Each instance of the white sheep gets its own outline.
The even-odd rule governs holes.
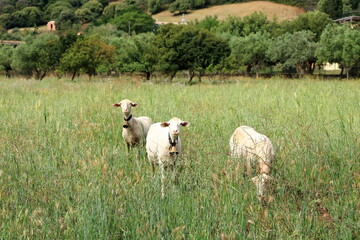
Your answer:
[[[253,128],[246,126],[240,126],[235,130],[230,139],[230,154],[232,157],[245,159],[244,163],[246,174],[250,176],[253,168],[257,168],[258,176],[252,178],[252,180],[255,184],[257,188],[257,194],[260,199],[264,197],[267,192],[269,183],[272,178],[270,176],[271,168],[271,164],[273,160],[275,155],[273,146],[269,138],[266,136],[257,132]]]
[[[127,99],[125,99],[117,103],[113,104],[114,107],[121,107],[124,117],[122,136],[126,142],[127,148],[129,153],[131,147],[138,146],[141,144],[145,145],[145,140],[152,122],[150,118],[145,116],[141,117],[133,117],[131,111],[131,107],[135,107],[139,105]]]
[[[164,185],[165,177],[165,168],[174,168],[176,159],[181,152],[181,146],[180,131],[181,127],[188,127],[191,122],[183,121],[177,118],[173,118],[167,122],[156,123],[151,125],[146,140],[146,149],[148,158],[152,166],[152,170],[154,175],[155,168],[155,164],[159,165],[161,176],[161,192],[163,198],[165,195]]]

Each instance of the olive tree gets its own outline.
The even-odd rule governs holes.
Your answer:
[[[354,29],[347,25],[328,25],[323,32],[321,36],[319,46],[316,51],[316,55],[319,63],[323,63],[327,62],[332,63],[338,63],[342,67],[341,76],[344,68],[346,71],[347,78],[349,78],[349,70],[355,65],[360,62],[360,30]]]
[[[60,61],[60,72],[66,73],[68,72],[72,73],[72,81],[77,73],[84,73],[88,74],[90,80],[92,76],[93,76],[100,71],[108,70],[107,67],[114,61],[114,57],[115,47],[107,44],[99,40],[92,38],[88,39],[84,39],[80,38],[64,53]]]
[[[191,82],[196,73],[197,73],[200,82],[201,78],[204,74],[206,69],[210,66],[219,64],[220,62],[230,54],[230,49],[227,42],[208,31],[191,26],[167,24],[162,26],[157,33],[153,41],[158,53],[159,65],[160,70],[164,72],[171,72],[173,77],[178,70],[187,70],[189,74],[189,84]]]
[[[61,54],[60,43],[59,38],[56,34],[47,33],[45,34],[41,34],[34,38],[29,37],[24,45],[23,43],[15,49],[12,62],[11,67],[20,72],[29,75],[33,75],[35,72],[35,78],[41,80],[45,77],[47,73],[55,70],[58,65]]]
[[[272,61],[278,64],[285,69],[296,68],[297,73],[301,76],[305,73],[311,73],[313,72],[316,60],[315,56],[315,52],[318,45],[315,41],[314,43],[315,34],[310,31],[301,31],[293,33],[287,33],[275,39],[271,42],[267,51],[266,52],[267,57]]]

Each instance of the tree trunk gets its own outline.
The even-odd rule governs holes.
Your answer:
[[[256,65],[255,64],[252,68],[255,70],[256,78],[256,80],[259,76],[258,66]]]
[[[40,80],[40,73],[41,75],[40,71],[36,70],[35,71],[35,78],[38,80]]]
[[[147,81],[149,81],[151,77],[151,73],[149,72],[145,72],[145,76]]]
[[[198,78],[200,84],[202,81],[202,76],[206,75],[205,74],[204,71],[199,71]]]
[[[246,68],[247,77],[248,75],[249,77],[251,72],[252,66],[251,65],[247,65]]]
[[[343,65],[341,68],[340,76],[342,79],[344,69]]]
[[[300,65],[296,65],[296,70],[299,75],[299,79],[300,78],[304,75],[304,68]]]
[[[170,82],[172,82],[172,81],[175,76],[177,72],[178,71],[175,71],[171,73],[170,76]]]
[[[74,72],[71,79],[73,82],[76,75],[76,72]]]
[[[191,83],[194,76],[195,75],[193,70],[189,69],[188,71],[189,79],[189,83],[188,81],[189,85]]]
[[[350,68],[346,68],[346,77],[348,81],[349,79],[349,72],[352,67],[348,67]]]
[[[40,81],[44,79],[43,78],[46,76],[46,72],[45,71],[42,75],[41,73],[40,80]]]

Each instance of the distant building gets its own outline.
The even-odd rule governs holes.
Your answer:
[[[56,31],[56,28],[55,21],[49,21],[47,24],[47,29],[50,31]]]

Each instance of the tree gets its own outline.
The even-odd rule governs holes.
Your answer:
[[[242,20],[244,24],[243,26],[242,33],[241,31],[242,36],[246,36],[250,34],[251,33],[256,33],[262,31],[266,31],[266,27],[269,23],[265,14],[261,12],[254,12],[253,14],[246,16]]]
[[[150,80],[152,74],[155,70],[157,59],[154,47],[152,41],[154,37],[154,33],[144,33],[130,37],[119,38],[115,44],[117,48],[116,62],[117,64],[116,69],[121,72],[135,72],[143,74],[146,80]]]
[[[346,25],[335,25],[337,26],[328,25],[323,32],[320,39],[319,46],[316,51],[316,55],[319,63],[323,63],[327,62],[332,63],[338,63],[342,66],[341,76],[345,67],[347,78],[349,78],[349,70],[355,65],[360,62],[360,31],[356,29],[353,29]]]
[[[164,0],[148,0],[148,10],[151,14],[155,14],[161,11],[162,9],[162,5],[164,4]]]
[[[181,14],[185,13],[189,10],[191,9],[192,5],[190,0],[175,0],[175,2],[174,2],[170,5],[169,10],[172,13],[179,12],[179,14]]]
[[[58,64],[61,54],[59,41],[59,37],[54,34],[47,33],[45,34],[41,34],[34,38],[30,37],[26,42],[26,44],[22,44],[16,48],[14,53],[13,60],[11,67],[23,73],[30,75],[35,74],[36,79],[42,80],[48,72],[54,71]]]
[[[241,19],[240,17],[230,16],[229,15],[225,21],[221,21],[217,27],[215,28],[217,32],[223,33],[227,33],[236,36],[241,36],[242,32],[242,30],[244,27],[244,23]]]
[[[230,61],[232,64],[236,64],[243,65],[247,66],[247,72],[249,73],[251,69],[254,69],[257,78],[259,73],[259,68],[265,63],[267,58],[266,56],[266,52],[269,46],[270,39],[270,34],[266,32],[264,33],[259,32],[257,33],[252,33],[245,37],[232,37],[230,44],[231,50]]]
[[[277,38],[271,42],[268,49],[266,53],[267,56],[270,60],[280,64],[283,68],[288,69],[295,67],[298,74],[301,76],[306,72],[311,74],[313,72],[316,60],[315,55],[315,51],[318,44],[314,42],[315,34],[309,31],[301,31],[290,34],[292,33],[287,33]]]
[[[328,24],[330,24],[333,22],[331,18],[329,18],[329,15],[325,13],[318,11],[311,11],[304,14],[302,14],[297,18],[295,20],[289,21],[285,21],[280,25],[282,26],[284,31],[287,32],[292,33],[305,30],[308,30],[314,33],[315,33],[315,41],[318,42],[320,38],[320,36],[322,32]]]
[[[207,67],[218,64],[231,53],[227,42],[206,30],[197,28],[192,26],[167,24],[160,27],[158,32],[154,39],[154,44],[157,49],[159,61],[160,70],[164,72],[172,72],[172,78],[178,70],[188,70],[189,74],[189,82],[190,84],[196,72],[198,73],[199,81],[200,81]]]
[[[121,30],[130,33],[135,32],[136,34],[141,33],[148,32],[154,30],[155,22],[155,21],[152,17],[145,13],[138,11],[130,11],[116,17],[112,20],[111,19],[111,23],[117,26],[119,30]]]
[[[220,23],[217,16],[206,16],[203,20],[199,21],[197,19],[193,22],[189,23],[192,25],[196,26],[196,27],[205,29],[209,31],[213,31],[216,30]]]
[[[88,74],[90,80],[92,76],[101,70],[107,69],[107,66],[111,64],[114,60],[115,47],[109,45],[99,40],[91,38],[89,39],[81,39],[81,38],[76,41],[76,43],[65,52],[60,61],[60,65],[59,70],[64,73],[68,72],[72,73],[72,81],[77,73],[84,73]]]
[[[109,4],[109,5],[105,7],[103,13],[102,12],[102,17],[108,20],[120,15],[121,15],[127,12],[133,11],[144,12],[132,1],[128,0],[128,1],[117,2],[113,2]]]
[[[11,65],[14,48],[11,46],[0,46],[0,71],[5,71],[7,77],[10,77],[10,75],[9,71],[12,70]]]
[[[12,19],[11,26],[8,27],[32,27],[36,25],[40,25],[42,22],[42,14],[41,10],[37,7],[26,7],[21,10],[13,13],[12,15]]]
[[[85,23],[90,22],[94,20],[100,16],[103,9],[103,7],[101,3],[96,0],[91,0],[83,5],[83,6],[75,11],[75,16],[81,21],[79,22]]]
[[[334,19],[342,17],[342,13],[343,5],[342,0],[319,0],[317,7],[318,10],[327,14],[332,18]]]

